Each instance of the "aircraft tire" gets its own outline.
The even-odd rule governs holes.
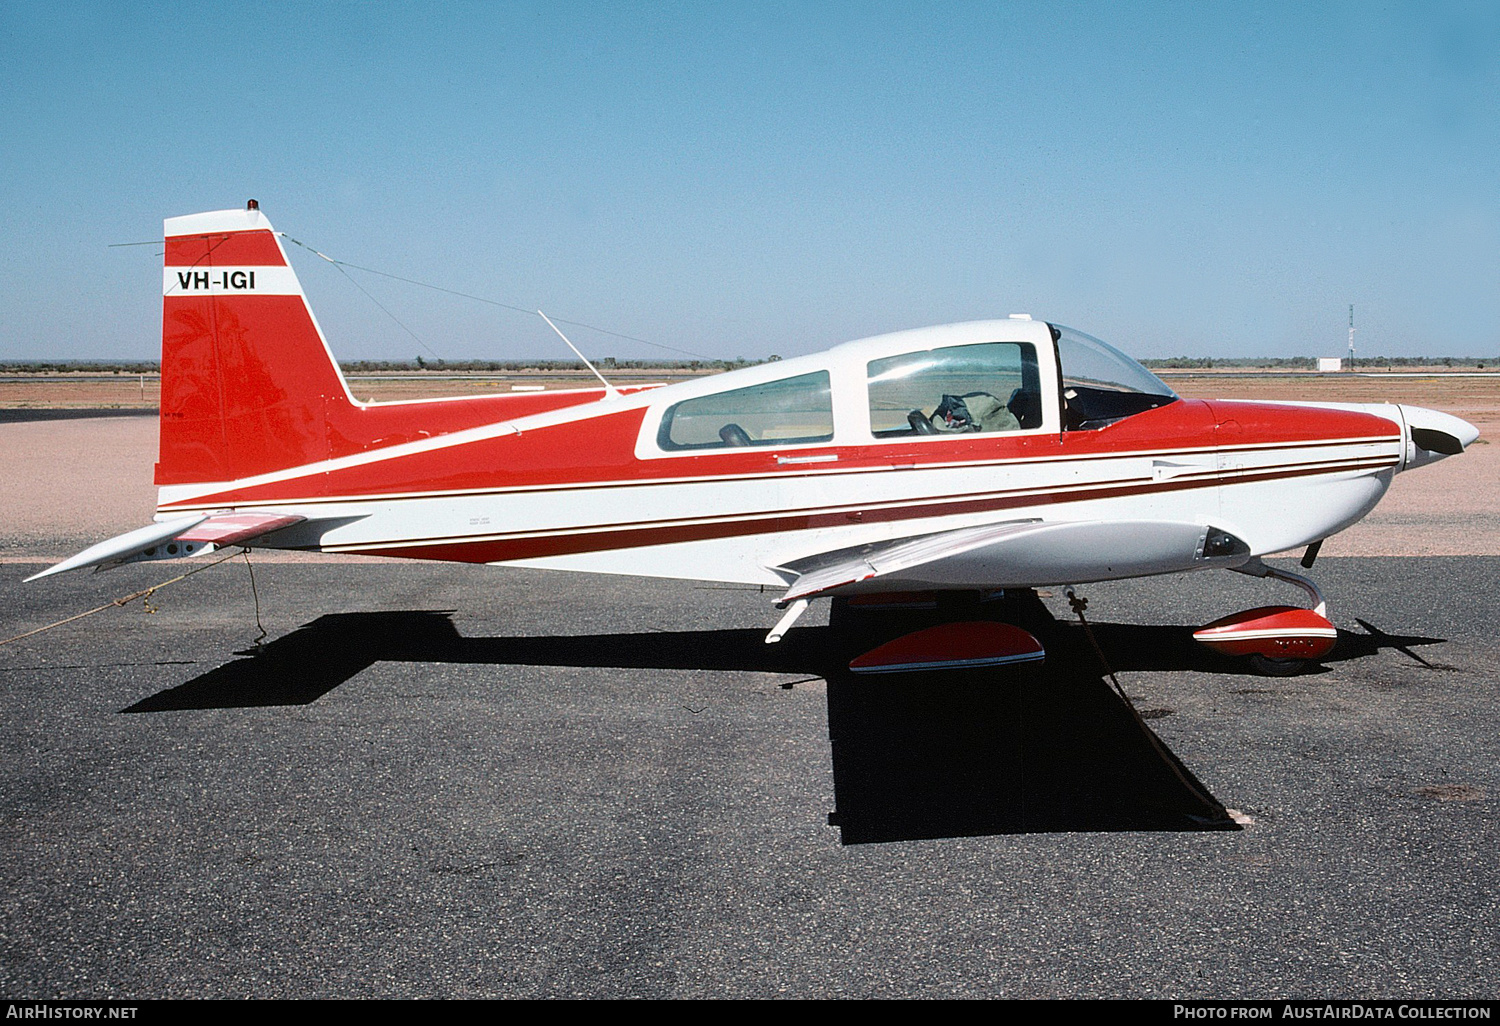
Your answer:
[[[1256,674],[1268,677],[1292,677],[1302,674],[1308,668],[1308,661],[1303,659],[1278,659],[1256,654],[1252,654],[1246,657],[1246,661]]]

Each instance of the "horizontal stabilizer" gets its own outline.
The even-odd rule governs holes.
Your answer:
[[[216,514],[179,536],[180,541],[210,544],[219,548],[243,543],[269,533],[305,521],[303,516],[261,513],[228,513]]]
[[[241,544],[303,521],[304,517],[280,514],[227,512],[220,514],[195,514],[149,525],[97,544],[27,579],[31,581],[72,570],[94,567],[103,570],[131,562],[176,558],[210,552],[229,545]]]

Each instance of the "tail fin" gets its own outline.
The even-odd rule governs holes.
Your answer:
[[[217,504],[232,505],[225,489],[207,487],[301,467],[599,399],[605,394],[597,389],[360,404],[352,398],[277,235],[253,201],[247,209],[204,213],[165,220],[160,449],[156,472],[160,511],[211,494]]]
[[[166,219],[162,347],[162,388],[157,485],[230,481],[329,458],[328,420],[352,410],[353,403],[276,233],[252,200],[247,209],[212,212]]]

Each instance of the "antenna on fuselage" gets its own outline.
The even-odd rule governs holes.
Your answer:
[[[606,394],[604,398],[619,398],[621,394],[598,370],[551,320],[540,310],[536,310],[538,314],[579,358],[599,379],[603,383]]]
[[[1349,312],[1349,326],[1348,339],[1349,361],[1349,370],[1352,372],[1355,368],[1355,345],[1354,338],[1355,334],[1354,317],[1354,305],[1350,303]]]

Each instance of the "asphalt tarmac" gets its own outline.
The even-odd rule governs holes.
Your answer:
[[[899,625],[805,619],[779,647],[761,637],[778,616],[758,590],[445,565],[258,563],[255,576],[267,638],[258,636],[247,569],[233,561],[153,596],[0,648],[0,995],[7,997],[1151,997],[1152,998],[1496,998],[1500,976],[1500,557],[1319,560],[1319,580],[1342,636],[1319,672],[1288,679],[1258,678],[1196,650],[1188,629],[1236,609],[1299,598],[1294,589],[1222,573],[1082,588],[1105,657],[1134,702],[1139,721],[1102,679],[1093,649],[1078,627],[1050,621],[1036,605],[965,611],[1027,618],[1049,646],[1044,669],[851,680],[840,661]],[[0,634],[8,638],[181,572],[181,563],[18,583],[41,566],[4,564]],[[1058,596],[1044,599],[1060,622],[1071,615]]]

